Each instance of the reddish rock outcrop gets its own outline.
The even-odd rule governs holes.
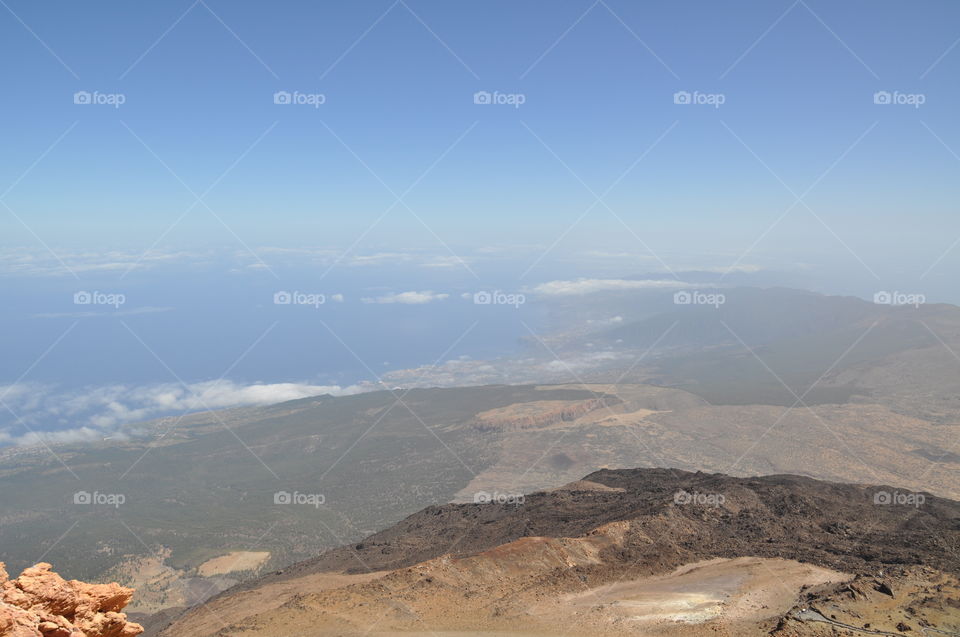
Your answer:
[[[0,561],[0,637],[135,637],[143,632],[142,626],[126,621],[126,615],[120,612],[131,600],[134,590],[115,584],[89,584],[74,580],[67,581],[51,570],[51,564],[41,563],[24,570],[18,579],[10,580],[4,564]]]

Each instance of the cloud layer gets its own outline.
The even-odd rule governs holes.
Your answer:
[[[393,294],[390,294],[372,298],[368,297],[361,300],[365,303],[390,304],[424,304],[449,298],[449,294],[443,293],[435,293],[432,291],[428,290],[426,291],[411,291]]]
[[[365,386],[312,385],[300,383],[244,384],[225,380],[199,382],[184,386],[173,382],[136,386],[117,384],[64,392],[57,391],[55,387],[34,383],[0,386],[0,400],[16,414],[16,419],[4,408],[1,412],[9,416],[6,429],[0,429],[0,444],[33,445],[43,440],[49,443],[99,440],[105,437],[123,438],[129,434],[131,424],[167,415],[178,415],[185,412],[271,404],[325,394],[340,395],[354,394],[370,389]]]
[[[622,291],[642,289],[673,289],[689,287],[688,283],[670,279],[652,279],[643,280],[621,279],[594,279],[583,278],[574,280],[558,280],[544,283],[537,286],[532,290],[538,294],[549,296],[564,296],[581,295],[606,291]]]

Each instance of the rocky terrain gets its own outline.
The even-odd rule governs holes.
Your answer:
[[[89,584],[74,580],[67,581],[51,570],[51,564],[41,563],[24,570],[18,578],[10,580],[3,563],[0,563],[0,636],[7,637],[135,637],[144,631],[140,625],[130,622],[121,611],[131,600],[134,590],[114,584]]]
[[[661,469],[601,470],[561,489],[532,494],[514,503],[464,504],[429,507],[385,531],[229,590],[176,620],[161,633],[166,637],[305,635],[483,635],[598,635],[649,634],[678,635],[820,635],[849,624],[899,634],[897,626],[960,631],[960,604],[956,596],[960,566],[960,503],[923,493],[903,494],[890,487],[834,484],[796,476],[745,478]]]
[[[886,405],[857,403],[787,407],[767,405],[712,405],[692,393],[670,388],[621,383],[614,384],[426,389],[400,394],[381,392],[340,398],[322,397],[251,410],[195,415],[176,426],[160,422],[155,440],[58,448],[58,454],[79,480],[52,457],[0,463],[6,498],[0,506],[0,559],[23,570],[23,556],[45,554],[67,576],[88,581],[116,581],[139,591],[130,609],[139,620],[196,604],[243,581],[312,557],[327,549],[371,535],[432,504],[503,498],[555,488],[604,467],[667,466],[740,475],[798,474],[840,482],[867,482],[960,499],[960,463],[943,453],[954,445],[960,424],[933,424],[892,410]],[[82,493],[124,496],[119,506],[75,499]],[[322,494],[316,506],[278,499],[283,494]],[[249,450],[216,420],[224,417]]]

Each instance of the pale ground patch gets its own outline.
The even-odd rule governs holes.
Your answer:
[[[264,551],[257,552],[249,551],[236,551],[208,560],[198,567],[198,575],[206,577],[244,571],[255,571],[269,560],[271,553]]]
[[[682,625],[714,622],[735,624],[744,622],[752,623],[771,617],[781,616],[793,606],[802,587],[850,580],[851,575],[789,560],[744,557],[733,559],[713,559],[686,565],[668,574],[617,583],[566,596],[560,600],[562,606],[584,609],[600,609],[603,614],[626,624],[658,625],[662,628],[676,627],[678,634],[683,634]],[[556,613],[556,609],[547,604],[536,612]]]

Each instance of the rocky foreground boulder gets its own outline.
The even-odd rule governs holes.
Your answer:
[[[17,579],[10,580],[4,564],[0,561],[0,637],[135,637],[144,631],[137,623],[128,622],[124,613],[120,612],[131,600],[135,590],[115,584],[89,584],[74,580],[67,581],[53,571],[50,564],[40,563],[24,570]]]

